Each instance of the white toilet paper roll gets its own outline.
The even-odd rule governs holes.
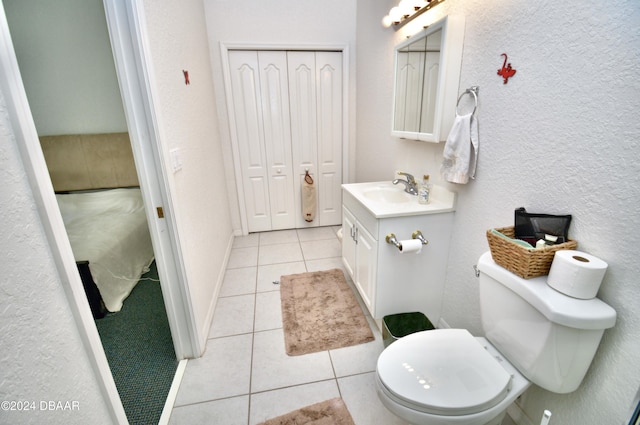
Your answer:
[[[595,297],[601,284],[608,265],[602,260],[587,253],[574,250],[560,250],[555,253],[547,280],[548,285],[560,292],[575,298],[584,299],[591,299]]]
[[[416,239],[411,239],[407,240],[401,240],[400,242],[401,246],[400,249],[401,253],[413,253],[418,254],[421,252],[422,246],[422,242]]]

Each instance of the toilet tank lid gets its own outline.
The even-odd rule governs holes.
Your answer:
[[[551,322],[573,328],[589,330],[597,330],[610,328],[614,326],[616,321],[616,313],[614,309],[599,299],[595,298],[586,300],[573,298],[559,292],[548,286],[546,280],[547,276],[542,276],[530,279],[523,279],[495,263],[492,258],[490,252],[485,252],[478,261],[478,270],[501,283],[521,297],[543,314]]]

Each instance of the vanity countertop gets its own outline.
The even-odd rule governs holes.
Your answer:
[[[344,192],[350,195],[377,218],[382,218],[442,213],[455,211],[456,199],[456,193],[437,185],[432,185],[431,200],[429,204],[419,204],[417,196],[405,193],[402,186],[394,185],[389,181],[374,182],[343,184],[342,188]]]

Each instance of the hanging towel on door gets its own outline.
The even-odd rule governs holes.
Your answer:
[[[312,222],[315,218],[317,202],[316,199],[316,189],[315,184],[313,179],[307,170],[304,177],[301,188],[302,210],[303,218],[308,222]]]
[[[441,170],[442,177],[447,181],[462,184],[466,184],[470,178],[475,178],[476,165],[479,147],[478,130],[478,123],[474,113],[461,116],[457,114],[447,139],[443,154],[444,158],[442,163]]]

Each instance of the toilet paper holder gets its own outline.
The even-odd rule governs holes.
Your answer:
[[[394,233],[389,233],[391,234],[387,234],[385,238],[386,242],[395,246],[400,250],[402,250],[402,245],[400,241],[399,241]],[[412,233],[412,239],[416,239],[420,241],[423,245],[427,245],[429,242],[424,236],[420,230],[417,230]]]

